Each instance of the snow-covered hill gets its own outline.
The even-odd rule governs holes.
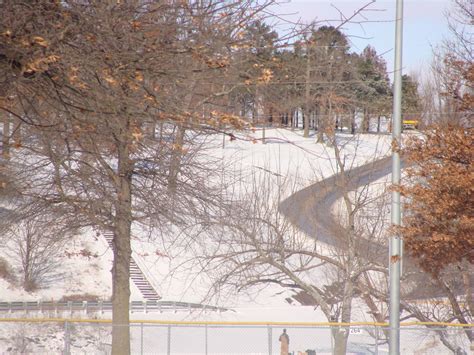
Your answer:
[[[244,176],[249,175],[251,171],[266,172],[286,177],[295,190],[301,189],[319,180],[335,174],[336,169],[333,149],[323,144],[315,144],[315,137],[303,138],[301,132],[282,129],[266,129],[266,145],[259,140],[261,132],[257,131],[250,135],[245,135],[244,139],[226,140],[225,145],[221,147],[222,137],[216,137],[216,144],[211,153],[228,161],[227,168],[231,169],[233,174],[240,171]],[[111,297],[111,284],[110,275],[112,252],[101,235],[92,229],[71,239],[58,256],[57,267],[39,289],[32,292],[25,292],[18,286],[21,282],[16,247],[13,240],[6,241],[0,245],[0,254],[13,269],[17,279],[13,282],[0,278],[0,297],[1,301],[59,300],[65,297],[80,299],[81,295],[95,296],[99,299],[106,300]],[[138,234],[134,236],[132,244],[134,257],[154,280],[151,280],[164,300],[195,302],[202,301],[207,292],[204,282],[191,279],[186,275],[169,275],[170,268],[176,264],[176,256],[169,255],[157,238],[143,237]],[[338,139],[351,166],[356,166],[389,153],[390,136],[386,135],[361,135],[355,136],[340,133]],[[258,305],[277,306],[290,306],[286,299],[292,296],[292,291],[285,291],[278,288],[269,288],[251,295],[235,295],[230,299],[219,299],[220,305],[233,307]],[[132,299],[139,300],[143,297],[132,283]],[[286,198],[291,191],[282,191],[281,199]]]

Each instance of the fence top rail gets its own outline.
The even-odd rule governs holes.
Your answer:
[[[183,321],[161,320],[130,320],[130,324],[145,324],[186,326],[201,325],[230,326],[274,326],[317,327],[359,327],[364,326],[389,327],[389,323],[369,322],[355,322],[347,323],[325,322],[267,322],[263,321],[247,322],[205,321]],[[103,323],[108,324],[112,323],[112,319],[86,319],[64,318],[0,318],[0,322],[22,322],[39,323],[43,322],[58,323]],[[474,323],[461,324],[457,323],[429,322],[404,322],[399,324],[402,327],[425,326],[432,327],[446,327],[461,328],[470,327],[474,328]]]

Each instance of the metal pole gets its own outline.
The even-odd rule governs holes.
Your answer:
[[[143,321],[141,324],[141,334],[140,338],[141,342],[141,355],[143,355],[143,349],[144,341],[143,343],[144,329],[143,330],[144,326]]]
[[[65,321],[64,326],[64,333],[65,331],[64,338],[64,353],[65,355],[69,355],[70,354],[69,345],[70,339],[69,334],[69,330],[68,323],[69,322]]]
[[[205,324],[205,355],[208,355],[208,326],[209,325]]]
[[[272,346],[272,328],[269,324],[267,327],[268,337],[268,351],[269,355],[272,355],[273,351]]]
[[[379,335],[379,329],[377,325],[375,328],[375,355],[379,355],[378,347]]]
[[[394,86],[393,109],[392,136],[392,185],[396,186],[400,185],[401,172],[399,151],[401,140],[401,118],[402,72],[403,14],[403,0],[396,0],[396,7],[395,59],[394,68]],[[399,235],[392,235],[390,239],[390,246],[389,251],[390,257],[389,261],[390,283],[390,297],[389,320],[390,329],[389,334],[389,355],[400,355],[400,293],[401,253],[401,243]],[[401,217],[400,194],[398,191],[392,191],[392,198],[391,222],[394,227],[401,225]]]
[[[335,326],[331,325],[329,330],[330,330],[331,347],[331,354],[335,355],[334,354],[334,350],[335,352],[334,346],[335,348],[334,339],[334,327]],[[331,317],[331,322],[333,321]]]
[[[167,340],[167,355],[170,355],[171,353],[171,325],[168,325]]]

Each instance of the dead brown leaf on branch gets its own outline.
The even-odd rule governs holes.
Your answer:
[[[474,133],[472,129],[456,126],[436,127],[426,131],[426,137],[410,140],[405,150],[408,158],[414,165],[408,171],[408,177],[409,183],[400,188],[407,201],[405,207],[407,212],[401,230],[408,253],[415,257],[424,269],[435,274],[448,265],[466,260],[470,263],[474,263],[474,185],[474,169],[472,163],[474,159]]]
[[[151,1],[145,6],[139,2],[34,1],[32,6],[27,2],[1,1],[0,38],[0,95],[15,98],[7,108],[1,100],[1,109],[25,125],[21,131],[25,136],[20,153],[14,159],[19,163],[29,158],[38,163],[29,164],[29,169],[9,167],[17,173],[18,189],[36,207],[54,206],[65,219],[74,219],[77,224],[114,232],[113,297],[113,324],[127,324],[129,320],[129,268],[131,253],[130,239],[135,226],[141,225],[157,229],[170,224],[182,226],[194,222],[219,202],[219,195],[211,183],[221,165],[212,159],[207,163],[198,157],[202,145],[198,136],[224,128],[237,129],[246,127],[245,122],[229,108],[229,93],[242,82],[232,48],[251,47],[248,39],[237,35],[241,28],[246,28],[272,1],[256,3],[248,1],[166,2]],[[113,354],[127,354],[131,350],[127,327],[113,327],[112,350]],[[213,111],[212,122],[207,121]]]

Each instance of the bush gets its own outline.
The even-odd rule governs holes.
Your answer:
[[[59,302],[78,301],[89,301],[87,302],[94,301],[99,301],[102,299],[98,296],[93,294],[86,293],[82,293],[84,294],[75,294],[63,296],[59,301]]]
[[[0,257],[0,278],[2,278],[10,282],[14,282],[15,281],[15,277],[13,273],[12,269],[8,263],[4,258]]]

